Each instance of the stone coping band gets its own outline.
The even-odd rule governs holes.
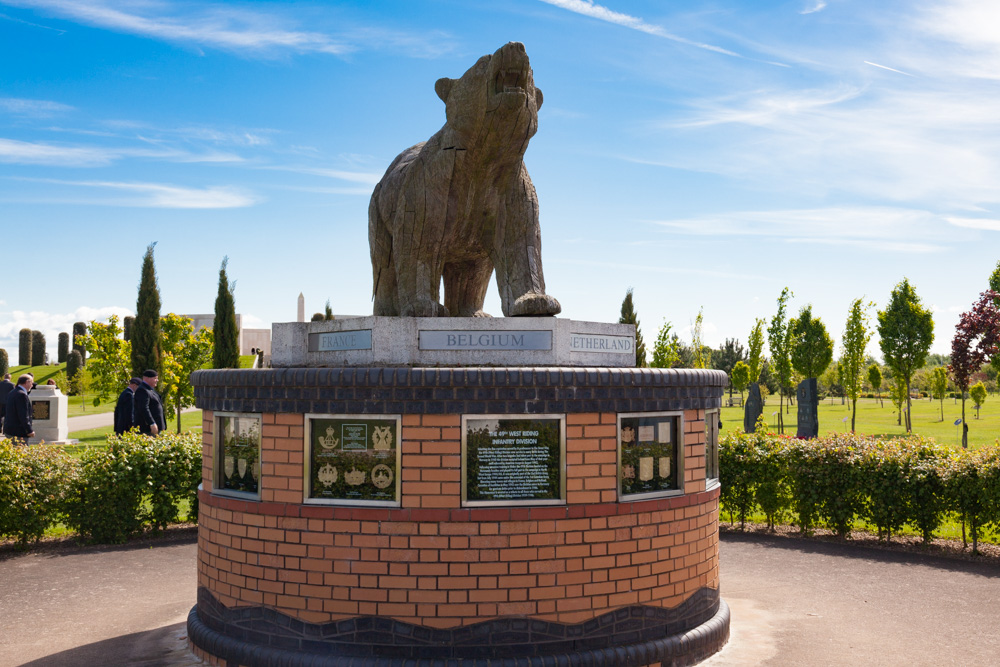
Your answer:
[[[187,630],[192,645],[232,665],[302,667],[458,667],[585,666],[692,665],[717,652],[729,640],[730,610],[715,589],[702,588],[676,608],[668,610],[640,606],[624,607],[580,624],[567,625],[518,617],[493,619],[454,630],[437,630],[377,617],[360,617],[320,625],[305,623],[263,607],[227,609],[218,604],[207,590],[199,589],[199,602],[188,615]]]
[[[342,368],[217,369],[196,371],[191,377],[197,408],[218,411],[255,413],[378,414],[544,414],[607,412],[651,412],[684,409],[708,409],[721,407],[721,397],[729,379],[724,371],[714,370],[627,368],[513,367],[412,368],[352,367]]]
[[[313,505],[247,500],[214,494],[203,490],[198,491],[199,503],[228,511],[260,515],[297,518],[400,522],[490,522],[556,520],[647,513],[697,506],[719,500],[720,487],[716,486],[703,492],[645,500],[601,503],[576,504],[555,506],[464,508],[456,509],[355,507],[349,506]]]

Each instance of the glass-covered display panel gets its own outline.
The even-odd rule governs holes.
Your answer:
[[[635,414],[619,416],[619,491],[622,496],[638,496],[667,495],[683,491],[683,455],[681,417],[680,413],[661,413],[657,414]]]
[[[463,421],[463,501],[469,505],[554,504],[563,502],[565,485],[564,429],[562,417],[542,415],[533,418],[465,417]]]
[[[259,495],[260,472],[261,420],[260,415],[229,414],[217,414],[215,432],[216,454],[214,458],[215,474],[214,491]]]
[[[307,501],[355,504],[397,505],[399,500],[399,451],[400,417],[333,415],[309,415],[308,420],[306,451],[307,464],[305,487]]]

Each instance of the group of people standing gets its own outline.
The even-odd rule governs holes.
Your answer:
[[[114,413],[114,432],[119,435],[137,427],[140,433],[155,436],[166,429],[161,398],[155,389],[158,383],[158,373],[154,370],[146,370],[141,378],[135,377],[131,378],[128,385],[119,396]]]
[[[137,427],[140,433],[155,436],[166,429],[161,398],[155,389],[158,383],[158,373],[154,370],[146,370],[141,378],[134,377],[130,379],[128,387],[119,396],[114,413],[114,432],[119,435]],[[33,414],[29,393],[34,386],[34,376],[30,373],[21,374],[15,384],[11,382],[11,375],[7,372],[0,383],[0,427],[4,436],[24,444],[35,435],[32,422]]]

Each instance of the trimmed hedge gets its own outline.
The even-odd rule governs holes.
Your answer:
[[[781,516],[788,516],[807,535],[821,524],[848,538],[855,519],[863,519],[874,525],[881,540],[887,540],[907,525],[918,531],[926,543],[950,513],[969,527],[974,552],[978,550],[979,537],[985,529],[1000,528],[1000,447],[993,446],[972,450],[952,450],[918,437],[891,439],[852,434],[836,434],[808,441],[758,431],[751,434],[730,431],[720,441],[721,510],[743,526],[748,515],[760,510],[766,516],[770,528]]]
[[[17,538],[22,545],[40,538],[47,528],[61,521],[89,542],[120,543],[148,528],[158,530],[179,519],[180,501],[189,500],[189,520],[197,521],[197,488],[201,480],[201,443],[199,434],[161,434],[157,439],[130,432],[119,436],[108,436],[107,447],[89,447],[79,459],[71,457],[55,446],[14,447],[6,441],[0,441],[0,537]]]

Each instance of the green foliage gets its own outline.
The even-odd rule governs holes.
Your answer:
[[[861,392],[866,351],[873,332],[870,328],[868,312],[860,297],[852,302],[842,338],[843,354],[841,360],[841,383],[847,396],[852,402],[851,430],[855,431],[856,403]]]
[[[801,309],[798,317],[790,321],[788,327],[788,335],[790,339],[791,366],[805,378],[818,378],[831,363],[833,355],[833,342],[821,319],[812,317],[811,304],[805,306]]]
[[[46,361],[45,357],[46,353],[46,340],[44,335],[41,331],[34,330],[32,333],[32,344],[31,365],[36,366],[45,365]]]
[[[212,354],[212,368],[239,368],[239,346],[238,342],[239,332],[237,326],[234,299],[235,282],[230,284],[227,273],[228,257],[224,257],[220,270],[217,297],[215,303],[215,316],[213,330],[215,343]]]
[[[984,384],[981,381],[969,388],[969,394],[977,411],[977,420],[978,418],[978,414],[981,407],[985,401],[987,396],[987,390]]]
[[[786,305],[792,294],[786,286],[777,300],[778,308],[777,312],[772,318],[767,330],[769,347],[771,352],[770,367],[777,379],[780,390],[778,424],[779,432],[783,432],[783,394],[791,388],[792,381],[791,346],[791,337],[788,324],[786,320]]]
[[[52,379],[54,380],[56,385],[60,392],[66,395],[70,395],[70,383],[66,373],[63,371],[57,373]]]
[[[748,343],[749,347],[748,352],[747,361],[750,373],[749,382],[758,382],[763,365],[762,353],[764,342],[764,332],[765,320],[758,318],[755,321],[748,338]]]
[[[33,339],[31,329],[24,328],[19,331],[19,352],[18,356],[19,360],[18,365],[24,366],[28,366],[32,365],[32,345]]]
[[[213,331],[204,327],[194,335],[192,320],[171,313],[164,317],[161,324],[162,339],[161,344],[163,370],[158,388],[166,415],[175,413],[179,416],[184,407],[194,406],[194,394],[190,379],[191,374],[208,363],[212,359],[213,349]],[[180,432],[180,418],[177,427]],[[237,355],[237,367],[240,359]]]
[[[749,385],[751,372],[749,367],[744,361],[737,361],[730,374],[730,380],[733,387],[740,392],[742,398],[744,392]]]
[[[6,349],[0,348],[0,379],[4,375],[9,372],[9,357]]]
[[[908,405],[910,382],[914,372],[923,366],[934,337],[932,313],[923,307],[915,291],[905,277],[892,291],[887,308],[877,313],[881,349],[886,364],[905,385]],[[906,424],[908,432],[913,430],[908,411]]]
[[[931,371],[931,382],[932,396],[940,400],[941,416],[941,420],[944,421],[944,410],[943,403],[947,392],[948,380],[947,369],[943,366],[938,366]]]
[[[871,364],[868,369],[868,380],[873,389],[876,393],[880,392],[883,380],[881,369],[877,364]]]
[[[72,347],[80,353],[81,357],[81,365],[85,365],[87,357],[86,348],[83,342],[83,338],[87,335],[87,325],[83,322],[76,322],[73,324],[72,339]]]
[[[711,350],[704,345],[703,338],[703,308],[700,309],[692,327],[692,348],[694,352],[693,368],[698,369],[708,368],[711,361]]]
[[[149,438],[133,431],[120,436],[109,436],[107,447],[89,447],[79,459],[79,473],[69,486],[66,502],[66,523],[84,538],[98,543],[120,543],[147,527],[162,528],[178,518],[178,504],[185,499],[190,500],[193,513],[197,511],[196,489],[201,477],[201,446],[199,437],[191,432],[180,435],[165,433],[156,438]]]
[[[324,319],[326,321],[331,321],[335,319],[332,309],[330,300],[328,299],[325,304]]]
[[[127,341],[131,341],[131,331],[135,321],[135,317],[131,316],[125,316],[122,321],[123,327],[123,338]]]
[[[83,343],[90,352],[91,356],[88,368],[91,378],[91,387],[96,390],[95,405],[100,402],[115,399],[126,386],[132,374],[131,353],[131,343],[120,338],[122,331],[118,323],[118,315],[111,315],[106,325],[93,320],[89,326],[89,334],[83,338]]]
[[[619,323],[635,325],[636,365],[636,367],[646,367],[646,350],[640,329],[640,323],[634,308],[633,301],[633,290],[630,286],[627,291],[626,295],[622,303]]]
[[[77,395],[72,384],[77,377],[82,375],[82,359],[79,351],[75,349],[70,352],[67,359],[66,366],[66,374],[67,378],[70,383],[70,391],[69,395]]]
[[[69,353],[69,333],[65,332],[58,333],[57,362],[60,363],[65,363]]]
[[[762,429],[751,435],[731,431],[720,441],[723,509],[742,518],[759,509],[770,518],[791,511],[804,534],[812,532],[819,524],[835,530],[841,537],[848,537],[855,520],[865,519],[875,526],[881,539],[888,540],[906,524],[919,531],[926,543],[952,510],[972,525],[974,542],[984,526],[1000,522],[1000,449],[993,447],[957,454],[918,438],[889,439],[845,433],[812,440],[798,440],[764,433]]]
[[[310,321],[315,322],[324,321],[324,317],[323,313],[316,312],[312,316]]]
[[[680,358],[679,351],[680,344],[677,336],[670,333],[672,326],[670,322],[664,321],[659,331],[654,345],[652,357],[649,366],[655,368],[672,368],[677,364]]]
[[[131,333],[131,375],[141,376],[144,371],[151,369],[159,372],[161,355],[160,346],[160,297],[156,277],[153,253],[156,244],[152,243],[147,248],[143,260],[137,300],[136,317]]]
[[[29,541],[37,541],[48,527],[60,519],[64,498],[64,491],[71,482],[74,470],[71,459],[57,448],[34,446],[15,446],[8,440],[1,440],[0,445],[0,536],[17,539],[23,548]]]

